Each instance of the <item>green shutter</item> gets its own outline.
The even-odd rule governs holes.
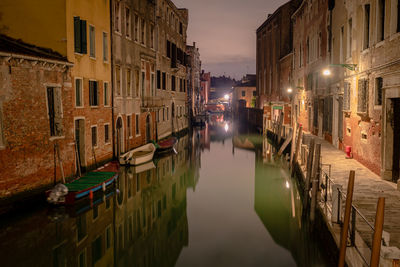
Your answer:
[[[81,31],[81,52],[82,54],[86,54],[87,52],[87,28],[85,19],[80,21]]]
[[[74,48],[75,52],[80,53],[81,53],[81,30],[80,21],[80,17],[74,17]]]

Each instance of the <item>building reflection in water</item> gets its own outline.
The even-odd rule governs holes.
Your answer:
[[[120,177],[116,185],[118,194],[109,194],[109,198],[97,199],[92,207],[78,207],[73,210],[54,209],[50,211],[45,208],[23,218],[18,218],[2,220],[0,228],[2,266],[163,266],[173,266],[177,260],[183,247],[188,245],[188,225],[186,207],[186,191],[189,187],[194,189],[199,178],[198,169],[200,165],[199,144],[192,136],[187,135],[179,139],[177,154],[170,154],[154,159],[154,165],[150,164],[147,168],[138,169],[126,167],[120,169]]]

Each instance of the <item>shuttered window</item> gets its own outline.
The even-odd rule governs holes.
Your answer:
[[[351,87],[350,83],[346,82],[344,84],[344,92],[343,109],[345,111],[349,111],[351,109],[350,102],[350,97]]]
[[[357,112],[362,113],[366,113],[368,109],[368,80],[366,79],[359,79],[358,82],[358,103]]]
[[[95,27],[91,25],[89,25],[89,34],[90,50],[90,57],[95,58],[96,56],[95,49],[96,51],[95,46]]]
[[[50,135],[53,136],[62,136],[63,132],[62,117],[62,107],[61,88],[59,87],[48,87],[47,90],[47,95],[48,113],[50,128]]]
[[[377,79],[376,77],[375,87],[375,105],[379,105],[378,106],[382,105],[382,97],[383,79],[382,77],[378,77]]]
[[[104,137],[105,137],[104,141],[106,144],[110,142],[109,133],[109,125],[107,124],[105,125],[104,126]]]
[[[92,146],[95,147],[97,146],[97,127],[95,126],[94,125],[91,129],[92,142]]]
[[[90,106],[98,106],[99,102],[98,99],[98,82],[96,81],[89,81],[89,94]]]
[[[165,90],[166,90],[166,74],[164,71],[162,74],[162,89]]]
[[[161,74],[160,70],[157,70],[157,89],[161,89]]]
[[[81,20],[80,17],[74,17],[74,49],[76,53],[86,54],[87,52],[87,31],[86,22],[85,20]]]

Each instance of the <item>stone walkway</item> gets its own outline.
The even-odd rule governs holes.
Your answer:
[[[385,207],[384,230],[390,234],[390,241],[389,246],[394,246],[400,248],[400,191],[397,190],[397,185],[391,182],[383,180],[377,175],[357,161],[353,159],[346,159],[344,152],[339,150],[323,139],[316,137],[316,143],[321,142],[321,148],[322,164],[331,164],[331,177],[334,182],[343,186],[344,192],[347,190],[348,179],[350,170],[355,170],[356,174],[354,190],[353,203],[368,220],[374,226],[377,202],[379,197],[385,197]],[[367,227],[360,222],[359,218],[357,218],[357,230],[363,238],[365,242],[370,246],[373,232]]]

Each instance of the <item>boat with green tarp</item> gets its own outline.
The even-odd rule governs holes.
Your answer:
[[[101,191],[105,192],[107,188],[112,185],[114,181],[118,178],[118,172],[110,171],[94,171],[88,173],[77,179],[69,183],[57,185],[55,188],[47,192],[48,201],[55,204],[73,204],[77,201],[88,196],[91,198],[96,191]]]

